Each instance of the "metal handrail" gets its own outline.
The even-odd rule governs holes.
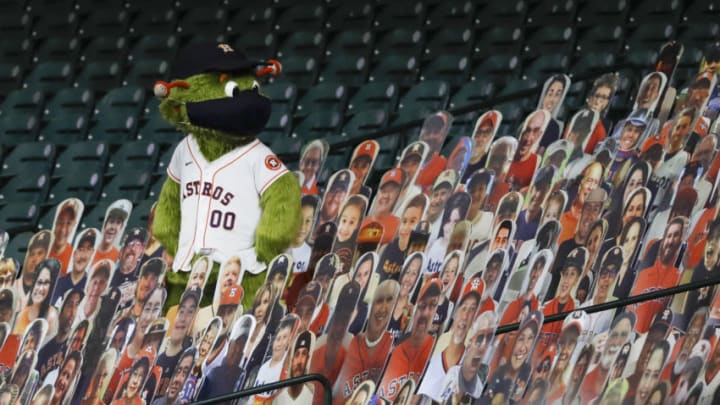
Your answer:
[[[294,385],[314,381],[321,383],[324,390],[324,403],[327,405],[332,405],[332,389],[329,380],[324,376],[320,374],[307,374],[298,377],[290,378],[271,383],[266,384],[235,392],[211,398],[201,401],[192,403],[195,405],[215,404],[229,402],[241,398]]]

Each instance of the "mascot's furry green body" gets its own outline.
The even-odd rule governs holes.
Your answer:
[[[179,53],[173,75],[173,83],[158,82],[154,89],[156,95],[161,98],[160,111],[164,118],[192,138],[206,161],[213,162],[257,140],[256,136],[266,124],[270,113],[270,100],[261,94],[256,78],[257,74],[280,68],[277,64],[259,71],[257,67],[268,63],[252,61],[226,44],[210,43],[191,44]],[[277,255],[286,251],[298,232],[300,224],[300,187],[295,175],[288,171],[274,179],[265,189],[237,190],[233,198],[260,202],[246,212],[234,212],[233,218],[246,216],[255,211],[259,217],[248,222],[257,224],[254,233],[254,250],[258,262],[269,263]],[[186,217],[193,215],[180,209],[185,196],[180,179],[173,178],[171,171],[161,190],[153,224],[154,235],[168,252],[175,256],[181,248],[183,232],[194,233],[194,229],[184,230]],[[265,272],[248,270],[243,262],[244,273],[242,283],[244,291],[243,304],[246,309],[250,307],[256,290],[265,282]],[[184,290],[189,272],[179,271],[175,257],[174,272],[167,275],[168,303],[173,304]],[[248,246],[198,246],[193,237],[192,255],[201,254],[201,248],[224,249],[226,257]],[[212,298],[219,267],[216,263],[206,285],[203,302]],[[237,184],[253,183],[256,173],[237,172],[231,174],[241,180]],[[273,155],[268,155],[265,162],[269,169],[276,170],[275,165],[283,166]],[[251,238],[254,230],[244,230]]]

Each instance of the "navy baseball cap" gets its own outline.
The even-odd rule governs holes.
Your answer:
[[[172,78],[184,78],[195,75],[210,72],[222,72],[226,73],[245,72],[250,71],[256,67],[263,64],[263,61],[249,59],[243,51],[235,48],[226,43],[210,42],[195,42],[188,45],[180,50],[173,67]]]

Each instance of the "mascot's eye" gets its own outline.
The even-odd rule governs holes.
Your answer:
[[[253,83],[251,87],[251,91],[255,91],[253,92],[257,93],[259,92],[259,88],[260,86],[258,82],[257,81],[253,81]]]
[[[225,85],[224,91],[227,97],[233,97],[238,95],[240,91],[236,82],[234,81],[228,81]]]

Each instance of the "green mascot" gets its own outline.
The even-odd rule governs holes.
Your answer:
[[[156,82],[153,93],[161,99],[159,107],[162,116],[187,136],[177,145],[167,169],[168,177],[162,187],[156,208],[153,229],[154,236],[174,258],[173,271],[167,275],[168,303],[174,304],[185,289],[192,261],[200,255],[209,255],[215,263],[203,294],[204,302],[212,297],[220,265],[232,257],[240,257],[243,273],[243,306],[249,308],[255,292],[265,281],[265,266],[277,255],[286,251],[297,234],[301,219],[300,206],[301,192],[298,180],[256,136],[266,126],[271,110],[271,101],[261,93],[257,78],[265,74],[279,74],[280,66],[276,61],[253,61],[227,44],[203,42],[190,44],[179,52],[172,73],[173,82]]]

